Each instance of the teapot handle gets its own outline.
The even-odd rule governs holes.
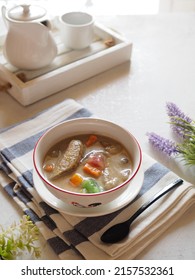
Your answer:
[[[48,20],[44,20],[40,22],[41,24],[45,26],[50,30],[52,29],[52,26],[50,21]]]
[[[4,5],[1,7],[2,17],[4,22],[6,26],[7,27],[8,27],[8,23],[6,19],[6,10],[7,10],[5,6]]]

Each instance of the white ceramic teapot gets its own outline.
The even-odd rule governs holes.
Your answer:
[[[49,65],[56,56],[57,52],[57,47],[51,33],[51,25],[49,21],[46,17],[46,10],[40,6],[30,5],[20,5],[7,10],[5,6],[2,7],[2,15],[8,28],[7,34],[3,48],[4,55],[9,62],[16,67],[21,69],[25,69],[29,70],[38,69]]]

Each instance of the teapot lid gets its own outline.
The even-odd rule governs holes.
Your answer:
[[[9,10],[8,15],[10,19],[20,21],[30,21],[41,18],[46,15],[46,11],[43,7],[32,5],[24,5],[26,4],[22,5],[16,6]]]

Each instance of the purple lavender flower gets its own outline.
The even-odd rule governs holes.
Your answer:
[[[148,139],[150,144],[158,150],[164,153],[169,156],[173,155],[178,153],[177,146],[173,141],[166,139],[160,136],[155,133],[151,132],[152,133],[147,133]]]
[[[186,124],[186,122],[190,124],[192,121],[192,119],[187,116],[179,109],[177,105],[171,102],[167,102],[166,106],[167,110],[167,113],[170,119],[171,125],[172,130],[179,136],[183,138],[185,138],[187,132],[189,133],[189,131],[186,131],[186,129],[182,126]]]

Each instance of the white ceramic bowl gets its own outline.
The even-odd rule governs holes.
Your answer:
[[[80,118],[66,121],[55,126],[48,130],[38,141],[35,146],[33,154],[33,158],[34,168],[40,178],[44,183],[48,190],[54,195],[61,200],[69,204],[81,207],[89,207],[99,205],[107,204],[115,199],[127,189],[125,188],[131,187],[131,180],[135,177],[139,170],[141,165],[142,159],[142,154],[141,149],[139,144],[135,138],[129,131],[114,123],[105,120],[93,118]],[[114,139],[119,142],[124,146],[131,156],[133,164],[132,173],[128,179],[128,180],[114,188],[103,192],[97,193],[87,194],[72,192],[62,189],[56,186],[49,181],[47,179],[42,169],[43,161],[46,154],[51,147],[58,142],[66,138],[80,134],[97,134],[106,136]]]

